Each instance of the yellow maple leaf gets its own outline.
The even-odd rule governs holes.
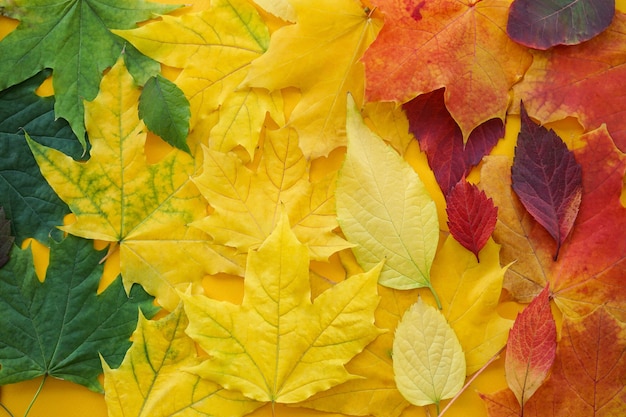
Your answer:
[[[335,215],[334,174],[318,182],[309,181],[310,164],[304,157],[298,145],[298,137],[292,129],[285,128],[275,131],[267,130],[259,166],[254,170],[250,169],[233,153],[224,153],[204,148],[204,168],[202,173],[193,180],[215,210],[212,214],[194,223],[196,227],[211,235],[216,243],[237,248],[239,252],[245,253],[258,247],[273,230],[279,218],[282,205],[286,208],[295,235],[310,248],[312,260],[326,260],[333,253],[351,245],[331,231],[338,226]]]
[[[153,164],[147,163],[144,151],[147,130],[138,117],[137,103],[140,92],[120,59],[101,82],[100,92],[94,101],[85,103],[86,126],[92,146],[90,159],[85,162],[77,162],[67,155],[29,140],[29,144],[43,175],[62,200],[66,202],[76,217],[76,221],[62,228],[66,232],[81,237],[119,243],[121,271],[127,292],[133,283],[139,283],[166,308],[173,309],[178,303],[176,288],[185,289],[191,282],[198,290],[204,274],[222,272],[241,273],[241,262],[231,250],[210,244],[209,237],[197,228],[189,227],[190,223],[206,215],[206,202],[189,177],[197,170],[193,159],[184,152],[174,149],[158,162]]]
[[[368,15],[358,2],[350,0],[327,0],[312,2],[308,0],[293,0],[292,4],[296,11],[297,23],[277,30],[272,36],[268,52],[254,61],[245,81],[244,85],[266,88],[273,91],[288,87],[298,87],[302,94],[289,119],[288,125],[296,129],[300,137],[300,145],[306,158],[325,156],[335,148],[345,144],[346,93],[350,91],[358,103],[362,104],[364,88],[364,68],[359,59],[375,37],[383,23]]]
[[[376,283],[381,265],[365,273],[351,277],[323,293],[311,301],[308,248],[297,241],[284,213],[275,229],[258,250],[249,253],[244,284],[244,297],[241,305],[215,300],[199,295],[182,294],[183,303],[190,322],[187,333],[212,357],[192,370],[203,377],[212,380],[229,389],[234,389],[255,400],[267,402],[294,403],[357,376],[348,373],[343,365],[357,354],[381,332],[374,324],[374,312],[379,300]]]
[[[112,31],[130,42],[144,54],[166,65],[182,69],[175,82],[190,102],[191,115],[189,141],[193,143],[206,143],[207,139],[210,147],[222,151],[228,151],[240,144],[251,156],[259,139],[259,133],[268,111],[277,123],[283,124],[282,107],[282,98],[280,94],[270,94],[265,90],[239,87],[246,76],[251,62],[265,52],[269,44],[269,31],[258,13],[248,2],[241,0],[215,0],[209,10],[177,17],[163,16],[161,20],[150,23],[138,29]]]
[[[184,370],[201,362],[196,353],[195,343],[184,333],[188,320],[180,306],[167,316],[157,321],[148,320],[140,313],[137,329],[133,335],[133,342],[119,368],[112,370],[103,359],[105,399],[110,417],[155,417],[186,416],[202,414],[217,417],[236,417],[246,415],[263,404],[247,399],[239,393],[229,391],[211,381],[205,380]]]

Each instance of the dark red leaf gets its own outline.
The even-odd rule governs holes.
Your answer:
[[[463,246],[475,254],[477,261],[479,261],[479,252],[484,246],[491,235],[495,227],[497,218],[497,209],[494,205],[492,199],[488,198],[484,192],[480,190],[474,185],[469,183],[463,178],[451,190],[446,198],[449,230],[453,237]]]
[[[602,32],[609,26],[615,14],[615,0],[514,0],[510,6],[507,27],[507,32],[511,39],[523,45],[533,48],[544,50],[556,45],[575,45],[590,39]]]
[[[409,121],[409,130],[418,140],[421,148],[426,154],[430,166],[440,187],[445,195],[475,166],[481,161],[482,157],[489,153],[498,141],[504,134],[504,125],[500,119],[492,119],[480,125],[472,131],[466,144],[463,143],[463,136],[460,128],[447,109],[444,100],[444,88],[429,93],[423,94],[408,102],[403,106]]]
[[[558,258],[559,251],[562,243],[570,233],[579,210],[582,196],[582,170],[572,153],[554,131],[545,128],[534,123],[529,117],[522,103],[521,108],[521,130],[519,134],[511,173],[512,187],[526,209],[549,233],[553,237],[557,244],[554,260]]]
[[[4,208],[0,206],[0,267],[4,266],[9,260],[9,255],[11,248],[13,244],[14,238],[10,233],[10,221],[6,220],[5,215]]]

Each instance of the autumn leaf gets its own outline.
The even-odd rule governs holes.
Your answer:
[[[409,122],[403,108],[391,102],[367,102],[362,110],[365,123],[368,127],[391,145],[400,155],[404,155],[412,141],[415,139],[409,131]]]
[[[474,185],[467,182],[464,178],[452,188],[446,199],[446,210],[448,217],[448,222],[449,230],[453,237],[464,247],[470,251],[476,256],[476,260],[479,261],[479,252],[483,248],[490,237],[495,227],[497,218],[497,208],[493,205],[493,201]]]
[[[409,123],[409,129],[418,141],[420,145],[420,149],[426,153],[429,165],[433,171],[436,179],[445,197],[463,177],[469,175],[471,169],[480,163],[483,157],[489,153],[504,134],[504,125],[500,119],[492,119],[476,127],[470,134],[465,143],[460,127],[452,117],[444,102],[444,89],[439,89],[432,92],[419,95],[402,106],[406,113]]]
[[[532,302],[518,315],[510,332],[506,351],[505,370],[508,385],[515,395],[522,408],[546,379],[554,361],[556,349],[556,325],[550,309],[549,294],[549,286],[546,286]]]
[[[289,116],[288,125],[296,130],[300,138],[300,145],[306,159],[324,156],[337,147],[345,144],[345,121],[346,95],[349,91],[360,105],[363,101],[364,71],[360,58],[374,39],[381,25],[380,21],[372,18],[365,12],[360,3],[350,0],[325,0],[312,3],[307,0],[293,0],[292,4],[297,16],[296,24],[283,27],[273,34],[268,51],[253,62],[244,85],[264,88],[275,91],[288,87],[298,87],[302,96]]]
[[[346,130],[348,138],[347,156],[339,174],[336,195],[338,221],[348,240],[356,245],[353,249],[358,262],[366,270],[371,269],[385,258],[385,262],[379,284],[398,289],[409,289],[426,287],[432,290],[430,271],[437,247],[439,232],[436,206],[421,180],[408,163],[366,126],[354,101],[349,98]]]
[[[162,138],[171,145],[186,152],[191,153],[186,140],[189,130],[189,121],[190,115],[189,104],[184,96],[183,92],[173,83],[159,74],[157,74],[146,82],[140,96],[138,108],[139,116],[150,130]]]
[[[104,266],[99,263],[105,253],[94,250],[92,242],[69,236],[60,243],[51,242],[50,263],[43,283],[37,279],[30,249],[22,250],[14,246],[10,262],[0,270],[0,311],[4,324],[0,328],[0,385],[9,384],[34,378],[43,375],[49,375],[84,385],[92,390],[101,392],[102,388],[97,378],[102,371],[98,354],[117,367],[131,343],[127,340],[136,326],[138,307],[150,318],[157,310],[152,304],[152,299],[138,286],[133,286],[128,297],[119,278],[101,293],[96,294]]]
[[[111,369],[103,358],[105,398],[110,417],[162,417],[169,416],[202,415],[216,417],[236,417],[245,415],[258,408],[261,404],[247,399],[240,394],[229,391],[210,381],[203,379],[185,370],[200,363],[201,359],[197,356],[195,343],[184,332],[188,322],[181,305],[168,315],[157,321],[148,320],[140,313],[137,328],[133,334],[133,343],[123,360],[117,369]]]
[[[18,246],[27,238],[34,238],[41,242],[47,242],[50,236],[60,241],[63,233],[55,227],[63,224],[63,217],[69,213],[69,208],[53,191],[43,177],[24,138],[24,131],[29,132],[32,138],[38,142],[60,150],[76,158],[80,158],[83,150],[66,121],[62,119],[54,119],[54,97],[40,97],[35,94],[35,90],[49,74],[49,71],[43,71],[26,81],[8,89],[0,92],[0,203],[5,209],[7,216],[12,220],[12,227]]]
[[[534,123],[529,117],[522,103],[521,108],[521,130],[519,134],[511,173],[512,187],[526,209],[550,234],[556,242],[556,249],[554,260],[558,258],[559,251],[564,241],[570,233],[578,213],[582,196],[582,175],[581,168],[568,148],[553,130],[549,130]]]
[[[258,89],[244,88],[240,85],[248,73],[252,61],[259,57],[268,49],[270,32],[254,7],[244,0],[219,0],[211,2],[211,8],[200,13],[188,14],[177,17],[165,16],[138,29],[113,31],[126,39],[144,54],[166,65],[183,69],[174,82],[189,100],[191,110],[189,143],[208,143],[209,148],[225,152],[241,144],[251,157],[259,139],[259,134],[268,111],[279,126],[283,121],[281,96]]]
[[[574,45],[589,40],[603,31],[609,26],[615,14],[615,0],[546,0],[542,1],[524,0],[514,0],[511,4],[507,26],[507,33],[512,39],[521,44],[529,47],[544,50],[557,45]]]
[[[20,20],[20,25],[0,42],[0,54],[2,61],[0,68],[0,89],[4,89],[27,79],[45,68],[52,68],[54,73],[53,83],[56,96],[55,111],[57,116],[68,120],[80,143],[85,147],[85,134],[83,100],[93,100],[96,96],[103,71],[114,64],[122,51],[129,65],[137,61],[138,72],[145,64],[140,61],[145,60],[134,48],[125,48],[123,40],[112,34],[110,28],[125,29],[135,27],[136,23],[173,10],[179,6],[156,4],[139,0],[108,0],[105,4],[92,0],[40,1],[35,4],[27,0],[3,2],[3,14]]]
[[[399,390],[409,402],[415,405],[423,406],[435,403],[438,407],[441,400],[451,398],[464,386],[466,365],[465,358],[462,348],[453,330],[448,324],[440,311],[433,307],[426,304],[420,299],[405,313],[396,330],[393,346],[393,362],[394,376]]]
[[[11,222],[7,220],[4,212],[4,208],[0,205],[0,269],[10,260],[9,255],[11,248],[13,244],[14,238],[11,234]]]
[[[626,29],[626,14],[617,13],[608,29],[588,42],[569,47],[559,47],[543,52],[535,52],[532,64],[519,84],[514,87],[514,104],[522,100],[528,112],[543,124],[575,116],[587,131],[598,128],[604,123],[620,151],[626,151],[626,120],[621,89],[623,80],[626,75],[626,44],[624,36]]]
[[[65,154],[38,144],[32,140],[28,142],[45,178],[76,216],[76,221],[61,228],[66,232],[86,238],[120,243],[121,272],[127,291],[133,283],[139,283],[167,309],[173,309],[178,303],[176,288],[186,288],[190,282],[198,289],[205,273],[242,271],[233,252],[210,244],[207,236],[198,229],[190,227],[190,223],[206,215],[206,203],[189,177],[196,171],[193,159],[184,152],[174,149],[157,163],[147,163],[144,151],[146,136],[144,124],[138,119],[137,104],[140,93],[120,60],[103,79],[100,93],[94,101],[85,103],[86,124],[92,146],[90,159],[86,162],[77,162]]]
[[[493,238],[502,245],[501,263],[515,262],[509,267],[503,286],[519,301],[528,302],[549,282],[552,296],[560,310],[567,315],[575,316],[588,314],[600,305],[606,305],[616,315],[623,317],[624,294],[622,290],[626,253],[626,241],[621,238],[626,227],[626,210],[620,202],[622,182],[626,168],[626,158],[616,147],[604,127],[583,135],[574,154],[583,171],[582,198],[579,212],[571,235],[562,246],[558,262],[554,262],[551,254],[554,247],[554,241],[544,228],[529,215],[511,190],[508,174],[510,167],[510,159],[502,156],[488,156],[481,172],[481,186],[494,201],[500,212]]]
[[[465,142],[476,127],[494,118],[503,120],[508,106],[508,91],[522,76],[532,61],[528,51],[514,42],[505,33],[509,2],[501,0],[467,1],[444,0],[434,1],[414,1],[376,0],[371,3],[385,14],[385,24],[379,35],[364,56],[367,84],[366,96],[369,101],[392,101],[407,102],[420,94],[430,92],[445,86],[445,104],[460,128]]]
[[[280,216],[281,206],[286,209],[294,232],[300,241],[309,247],[312,259],[325,261],[332,254],[351,245],[332,231],[338,226],[335,216],[334,184],[336,176],[330,175],[319,181],[313,182],[309,180],[310,163],[305,159],[298,145],[298,137],[292,129],[285,128],[277,131],[267,129],[260,162],[256,169],[250,169],[233,153],[224,153],[204,148],[204,165],[202,173],[193,180],[215,212],[197,221],[193,225],[212,236],[215,243],[236,248],[241,254],[257,248],[274,229]]]
[[[350,379],[359,378],[347,372],[344,365],[382,332],[374,326],[374,314],[379,298],[376,291],[376,283],[381,265],[361,275],[353,276],[329,289],[311,301],[310,290],[308,248],[298,242],[289,225],[287,217],[283,215],[276,228],[259,249],[249,253],[244,284],[244,297],[241,306],[199,295],[182,294],[186,313],[190,322],[187,332],[212,358],[192,369],[196,373],[227,388],[242,392],[246,397],[265,402],[295,403]]]
[[[601,307],[587,316],[575,319],[564,317],[562,336],[557,348],[556,356],[550,377],[524,406],[524,416],[545,417],[588,416],[607,417],[624,415],[626,411],[626,389],[623,382],[626,378],[626,340],[625,325]],[[493,394],[481,394],[486,406],[490,417],[520,417],[520,406],[512,392],[507,389]]]
[[[508,267],[501,267],[499,258],[500,246],[489,240],[481,252],[481,262],[479,263],[471,252],[465,250],[449,235],[437,253],[431,271],[431,277],[434,288],[440,298],[444,316],[456,334],[465,353],[468,376],[477,371],[505,345],[512,322],[500,316],[497,310],[505,273]]]
[[[296,13],[294,8],[288,0],[254,0],[254,4],[255,3],[260,6],[265,10],[277,17],[289,22],[296,22]]]

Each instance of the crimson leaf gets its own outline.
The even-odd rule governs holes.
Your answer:
[[[451,190],[446,198],[448,219],[448,226],[451,234],[461,245],[475,254],[477,261],[479,261],[479,252],[484,246],[491,235],[495,227],[497,218],[497,209],[494,205],[492,199],[487,197],[486,194],[475,186],[462,179]]]
[[[612,21],[615,14],[615,0],[514,0],[510,6],[507,27],[507,32],[510,38],[523,45],[533,48],[544,50],[556,45],[575,45],[590,39],[605,30]]]
[[[519,134],[511,173],[512,187],[526,209],[531,214],[533,218],[545,228],[555,240],[557,245],[554,260],[556,261],[562,244],[571,231],[578,213],[582,196],[582,171],[580,166],[565,144],[554,131],[545,128],[533,122],[528,115],[522,103],[521,108],[521,130]]]
[[[444,98],[444,88],[420,95],[403,105],[406,114],[409,122],[409,130],[418,140],[421,148],[426,154],[430,166],[440,187],[445,195],[475,166],[479,163],[484,155],[488,154],[498,141],[504,134],[504,125],[500,119],[492,119],[478,126],[470,135],[466,144],[464,144],[461,129],[446,108]]]

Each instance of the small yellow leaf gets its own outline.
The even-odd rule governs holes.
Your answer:
[[[244,298],[240,306],[198,295],[182,294],[185,308],[190,320],[187,332],[212,358],[194,368],[194,372],[227,388],[239,391],[248,397],[259,401],[289,403],[299,402],[318,392],[357,377],[347,372],[343,365],[357,354],[381,332],[374,324],[374,312],[379,300],[376,283],[381,265],[366,273],[354,276],[325,291],[312,302],[309,277],[309,260],[308,249],[296,239],[284,213],[275,229],[258,250],[249,253],[244,284]]]
[[[201,360],[196,354],[195,342],[183,333],[188,323],[181,306],[159,321],[146,320],[140,313],[138,325],[133,337],[133,344],[118,369],[111,369],[103,360],[105,396],[109,417],[159,417],[203,415],[215,417],[234,417],[246,415],[263,404],[245,398],[241,394],[226,390],[213,382],[201,379],[197,375],[187,372],[185,368],[199,364]]]
[[[439,404],[441,400],[451,398],[462,388],[465,378],[466,363],[462,348],[455,334],[440,311],[424,303],[420,298],[404,315],[396,330],[393,348],[393,367],[396,382],[399,390],[410,403],[421,406],[432,404]]]

